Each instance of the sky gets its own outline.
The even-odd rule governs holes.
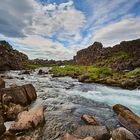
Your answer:
[[[96,41],[101,42],[105,47],[112,46],[124,40],[131,40],[135,39],[140,38],[140,0],[0,0],[0,40],[5,40],[9,42],[14,48],[19,50],[27,54],[30,59],[40,58],[41,59],[67,60],[72,58],[78,50],[85,48],[92,44]]]

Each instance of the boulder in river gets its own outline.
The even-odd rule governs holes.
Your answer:
[[[88,125],[99,125],[99,123],[95,120],[96,119],[91,116],[87,114],[85,114],[81,116],[81,119]]]
[[[43,71],[41,68],[38,72],[38,75],[48,74],[48,72],[47,71]]]
[[[89,76],[85,75],[81,76],[78,78],[79,83],[80,82],[84,82],[89,79]]]
[[[17,116],[20,112],[28,110],[28,108],[26,107],[22,107],[22,106],[18,104],[18,105],[11,103],[7,106],[8,105],[4,105],[5,116],[5,120],[8,121],[12,121],[16,120]]]
[[[45,122],[44,111],[44,109],[42,108],[37,108],[39,109],[35,109],[28,111],[24,111],[18,114],[18,116],[16,122],[13,124],[11,126],[9,130],[10,132],[15,134],[18,133],[24,133],[29,131],[34,130],[39,126],[43,126]]]
[[[129,131],[123,127],[119,127],[121,128],[116,128],[118,129],[113,130],[111,136],[112,134],[112,139],[115,140],[136,140],[136,137]]]
[[[78,127],[78,128],[74,133],[75,137],[76,135],[77,137],[82,139],[88,137],[93,137],[97,140],[109,140],[110,136],[111,137],[109,132],[105,126],[98,126],[86,125],[84,126]]]
[[[118,116],[118,119],[121,124],[122,125],[129,130],[134,134],[140,139],[140,117],[138,116],[134,113],[128,108],[120,104],[117,104],[114,106],[113,107],[114,112],[116,112]]]
[[[5,88],[5,81],[4,80],[0,78],[0,89],[3,88]]]
[[[30,104],[31,102],[36,100],[37,96],[34,86],[32,84],[28,84],[26,85],[13,87],[1,89],[0,94],[1,97],[0,100],[2,103],[8,105],[10,103],[21,104],[19,105],[25,106]]]
[[[63,138],[62,140],[96,140],[92,137],[87,137],[83,139],[81,139],[69,134],[70,133],[66,133]]]
[[[21,73],[22,74],[28,74],[28,75],[32,72],[30,70],[26,70]]]

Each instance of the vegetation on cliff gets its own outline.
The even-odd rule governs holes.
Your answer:
[[[77,52],[77,55],[75,56],[74,57],[73,63],[81,65],[89,65],[104,66],[112,68],[112,70],[118,72],[122,72],[126,70],[128,70],[130,71],[140,67],[140,39],[136,39],[138,40],[126,41],[124,41],[112,47],[103,47],[103,46],[100,42],[96,42],[92,45],[87,48],[84,49]]]

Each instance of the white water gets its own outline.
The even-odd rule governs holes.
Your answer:
[[[118,88],[105,86],[103,85],[95,84],[91,84],[90,86],[86,92],[81,91],[77,90],[73,92],[74,91],[72,91],[74,94],[82,96],[86,98],[91,99],[95,101],[96,101],[108,104],[108,105],[112,106],[119,103],[120,104],[122,104],[128,107],[138,115],[140,115],[140,90],[135,90],[129,91],[131,90],[126,90]],[[89,86],[87,83],[86,85],[83,86],[85,87]]]
[[[107,104],[110,106],[112,106],[119,103],[124,105],[128,107],[134,112],[138,115],[140,115],[140,90],[135,90],[129,91],[131,90],[126,90],[118,88],[97,84],[92,83],[92,84],[79,83],[76,79],[73,79],[69,77],[57,78],[52,78],[50,77],[52,76],[48,75],[43,76],[37,75],[37,71],[33,73],[30,75],[18,75],[19,72],[10,71],[12,72],[8,73],[11,77],[12,76],[16,78],[14,79],[7,80],[8,84],[8,85],[12,83],[16,83],[17,85],[21,85],[27,83],[31,83],[35,86],[39,96],[40,94],[45,93],[55,93],[57,88],[57,94],[63,94],[63,96],[67,96],[78,95],[83,97],[87,99],[91,99],[98,102]],[[35,104],[41,104],[42,100],[39,98]],[[20,80],[15,77],[23,77],[26,79],[24,80]]]

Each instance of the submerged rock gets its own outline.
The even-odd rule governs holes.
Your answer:
[[[83,139],[81,139],[69,134],[70,133],[66,133],[62,139],[63,140],[96,140],[92,137],[87,137]]]
[[[0,91],[1,98],[0,101],[4,104],[9,105],[7,104],[12,103],[19,104],[24,106],[28,105],[37,98],[37,95],[35,89],[32,84],[28,84],[26,85],[13,87],[9,88],[5,88]]]
[[[113,110],[117,113],[119,122],[125,127],[131,131],[133,133],[140,139],[140,117],[135,114],[128,108],[120,104],[115,104],[117,105],[113,106]]]
[[[21,73],[22,74],[30,74],[32,72],[30,70],[26,70]]]
[[[39,75],[48,74],[48,72],[46,71],[41,70],[43,69],[39,69],[38,74]]]
[[[136,138],[131,132],[126,129],[122,127],[121,127],[119,128],[118,128],[114,130],[113,129],[111,136],[112,134],[112,139],[115,140],[136,140]]]
[[[20,113],[19,114],[15,123],[11,125],[10,129],[8,130],[12,133],[23,133],[33,130],[35,130],[38,126],[43,125],[44,125],[45,121],[44,112],[43,108],[40,108],[36,109],[28,111],[24,111]]]
[[[97,140],[109,140],[110,136],[111,137],[109,132],[105,126],[97,126],[85,125],[87,126],[82,126],[77,129],[74,133],[74,135],[80,138],[84,138],[89,137],[87,136],[93,137]]]
[[[81,116],[81,119],[88,125],[99,125],[99,123],[95,120],[96,119],[91,116],[86,114],[85,114]]]
[[[84,82],[89,79],[89,76],[85,75],[81,76],[78,78],[79,83],[80,82]]]

